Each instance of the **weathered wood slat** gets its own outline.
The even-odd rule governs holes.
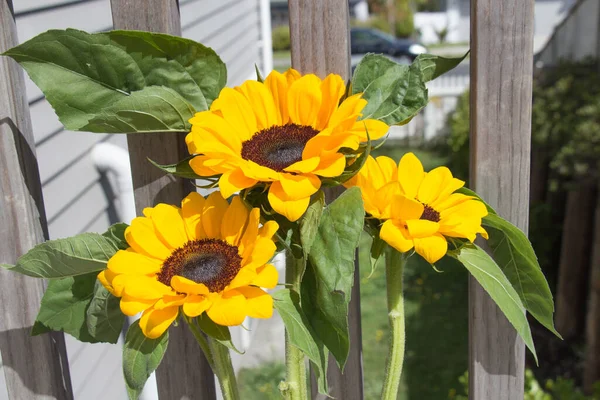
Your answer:
[[[0,57],[0,257],[0,263],[14,264],[16,259],[35,245],[47,239],[47,233],[43,200],[28,105],[26,98],[23,72],[16,62],[6,57]],[[43,281],[13,273],[0,268],[0,348],[9,399],[72,399],[73,397],[63,333],[58,332],[34,337],[30,337],[30,331],[38,311],[44,288]],[[11,0],[0,0],[0,53],[18,44]]]
[[[350,76],[349,8],[347,0],[289,0],[289,6],[292,66],[302,73],[314,73],[322,78],[331,73],[337,73],[347,80]],[[328,375],[331,396],[338,399],[350,400],[363,398],[362,371],[362,343],[360,317],[360,289],[358,276],[359,272],[357,263],[355,275],[355,283],[352,291],[349,316],[350,332],[350,353],[343,375],[337,366],[332,356],[329,360]],[[327,193],[328,202],[339,195],[340,190]],[[313,384],[313,398],[320,398],[315,389]]]
[[[159,134],[140,134],[128,135],[128,144],[131,163],[137,213],[141,215],[142,209],[163,202],[178,205],[186,195],[195,190],[190,181],[167,176],[159,170],[148,163],[147,158],[163,164],[176,162],[188,156],[183,134],[163,133]],[[171,327],[169,331],[170,339],[167,352],[156,374],[159,394],[160,398],[165,400],[182,399],[215,399],[214,377],[209,365],[189,329],[183,323],[176,327]],[[181,34],[179,7],[177,0],[111,0],[114,27],[120,29],[143,30],[177,35]]]
[[[533,0],[472,0],[471,5],[471,185],[497,212],[527,233],[528,219],[533,50]],[[524,344],[510,324],[480,285],[471,278],[469,288],[469,398],[473,400],[511,400],[523,398],[524,384]]]

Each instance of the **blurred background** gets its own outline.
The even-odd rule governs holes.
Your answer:
[[[600,207],[598,193],[600,150],[600,0],[536,0],[535,4],[534,69],[530,220],[529,235],[556,299],[556,327],[565,340],[558,340],[532,320],[533,333],[540,360],[539,367],[528,357],[525,398],[529,400],[600,400],[600,280]],[[26,78],[29,102],[51,239],[64,237],[87,231],[102,232],[112,223],[131,220],[135,216],[125,136],[66,132],[39,90]],[[447,259],[437,264],[438,272],[414,256],[406,270],[407,351],[400,400],[466,399],[468,343],[467,274],[463,267]],[[229,87],[255,77],[254,64],[266,75],[273,69],[284,71],[291,65],[287,0],[180,0],[183,36],[213,47],[227,64]],[[351,45],[353,66],[368,52],[383,53],[403,64],[424,52],[445,56],[463,56],[469,48],[469,0],[349,0],[352,20]],[[406,126],[392,128],[386,144],[376,151],[398,160],[406,151],[414,151],[428,169],[447,164],[458,178],[468,181],[469,145],[469,56],[456,69],[428,84],[430,104]],[[278,317],[264,321],[252,321],[234,332],[234,339],[246,355],[233,357],[244,400],[281,399],[277,386],[284,376],[283,353],[283,325]],[[384,269],[380,266],[372,275],[366,235],[361,242],[361,291],[365,400],[379,398],[388,346]],[[71,27],[96,32],[112,29],[110,0],[20,0],[14,2],[18,34],[21,42],[49,29]],[[83,344],[66,337],[75,399],[126,399],[119,346]],[[6,399],[4,375],[0,372],[0,400]],[[142,399],[156,399],[151,382]]]

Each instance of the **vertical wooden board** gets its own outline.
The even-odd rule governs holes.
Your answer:
[[[0,228],[0,263],[14,264],[18,257],[47,238],[46,224],[41,187],[29,112],[26,100],[23,72],[16,62],[6,57],[0,57]],[[55,333],[31,337],[30,330],[38,311],[44,288],[43,281],[10,272],[0,268],[0,349],[8,394],[10,399],[73,399],[63,333]],[[0,0],[0,53],[18,44],[11,0]]]
[[[527,233],[528,218],[533,50],[533,22],[534,0],[472,0],[471,5],[471,181],[474,188],[499,214]],[[523,398],[524,384],[524,344],[510,324],[480,285],[471,278],[469,288],[469,397],[473,400],[511,400]]]
[[[331,73],[339,74],[346,82],[350,77],[350,49],[349,26],[349,12],[347,0],[289,0],[289,10],[292,66],[303,74],[314,73],[322,78]],[[360,317],[360,295],[358,258],[356,258],[355,282],[352,292],[349,313],[350,335],[350,352],[343,375],[331,356],[328,368],[328,377],[330,388],[330,395],[335,398],[347,400],[363,399],[362,370],[362,343]],[[326,197],[329,202],[339,195],[342,191],[337,189],[326,191]],[[313,397],[319,398],[316,393],[313,387]]]
[[[162,202],[178,205],[185,196],[195,189],[190,181],[167,176],[148,162],[147,157],[161,164],[174,163],[188,156],[184,134],[159,133],[157,134],[136,134],[128,135],[128,141],[137,213],[141,215],[143,208]],[[187,327],[181,322],[178,327],[171,327],[169,331],[170,338],[168,349],[163,360],[156,373],[159,395],[161,399],[169,400],[180,399],[215,399],[214,377],[209,365],[194,338]],[[142,30],[167,33],[173,35],[181,35],[179,8],[177,0],[111,0],[114,27],[118,29]]]

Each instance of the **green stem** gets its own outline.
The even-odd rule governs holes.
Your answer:
[[[184,314],[184,318],[190,328],[191,331],[204,354],[210,366],[213,371],[215,370],[213,360],[213,356],[208,344],[208,342],[206,338],[192,318],[185,315]]]
[[[403,271],[406,259],[404,255],[389,247],[386,252],[386,270],[387,292],[388,316],[389,324],[391,329],[390,348],[387,359],[386,372],[381,398],[383,400],[396,400],[397,398],[401,376],[405,350],[405,319],[403,295]]]
[[[231,360],[228,348],[217,341],[213,339],[209,338],[209,344],[213,357],[214,368],[213,369],[219,380],[223,399],[228,400],[240,400],[236,379]]]
[[[305,359],[304,355],[301,350],[290,343],[289,336],[286,331],[285,340],[286,374],[286,381],[279,387],[287,400],[308,400],[307,377]],[[300,283],[305,267],[305,258],[296,259],[290,251],[286,251],[286,282],[290,285],[293,290],[300,294]]]

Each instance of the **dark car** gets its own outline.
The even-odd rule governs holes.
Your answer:
[[[427,50],[422,44],[410,39],[398,39],[393,36],[378,30],[369,28],[351,28],[351,54],[380,53],[389,55],[402,61],[411,62],[420,54],[425,53]]]

